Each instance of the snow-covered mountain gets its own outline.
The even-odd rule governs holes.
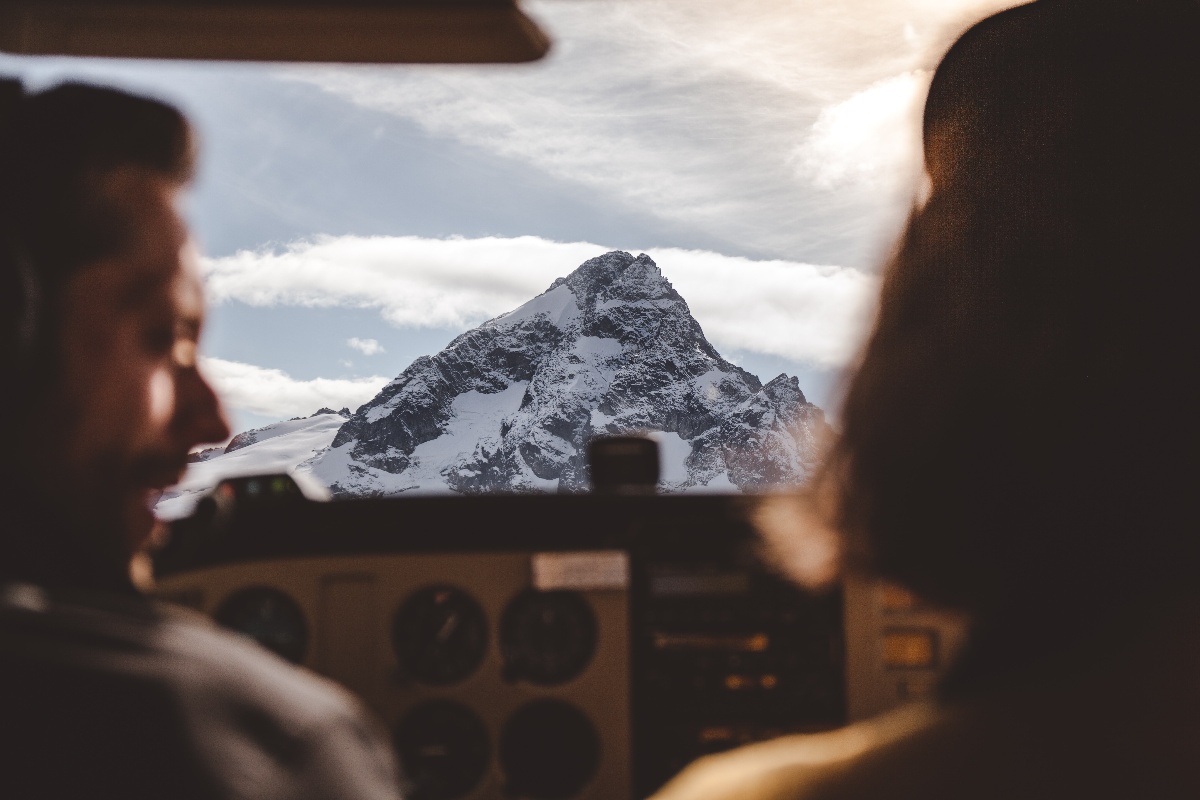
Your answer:
[[[198,498],[224,478],[274,472],[310,472],[310,460],[327,449],[341,426],[349,415],[349,410],[335,412],[329,409],[322,409],[309,417],[284,421],[239,434],[232,439],[222,452],[211,449],[198,454],[189,465],[183,481],[164,494],[155,507],[156,514],[162,519],[176,519],[190,514]]]
[[[416,491],[492,492],[571,491],[587,489],[586,442],[599,433],[651,432],[659,440],[663,464],[663,490],[750,490],[802,482],[816,461],[816,440],[826,425],[821,410],[807,402],[794,377],[781,375],[766,384],[723,358],[709,343],[683,300],[648,256],[616,251],[591,259],[531,301],[456,338],[440,354],[419,358],[341,425],[328,450],[310,459],[304,467],[339,496],[364,496]]]

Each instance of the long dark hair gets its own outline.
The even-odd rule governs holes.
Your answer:
[[[1200,521],[1195,502],[1200,454],[1197,352],[1200,304],[1192,290],[1200,260],[1200,4],[1165,0],[1041,0],[991,17],[965,33],[942,60],[931,86],[924,117],[925,157],[932,188],[927,204],[914,210],[885,275],[877,321],[845,399],[842,431],[819,482],[835,496],[833,520],[846,535],[851,556],[937,600],[984,613],[1020,602],[1075,602],[1179,580],[1195,581],[1200,565]]]

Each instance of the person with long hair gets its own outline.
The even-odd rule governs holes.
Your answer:
[[[972,621],[968,644],[931,699],[829,734],[786,738],[703,760],[666,786],[659,800],[714,798],[929,798],[1200,797],[1200,522],[1197,511],[1200,398],[1195,363],[1200,309],[1193,287],[1200,258],[1200,3],[1165,0],[1038,0],[985,19],[964,33],[943,58],[930,87],[923,119],[928,196],[915,208],[885,273],[876,323],[847,389],[838,437],[812,490],[844,543],[846,566],[897,581],[931,602],[966,612]]]

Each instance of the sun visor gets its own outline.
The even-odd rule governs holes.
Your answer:
[[[510,0],[250,0],[124,0],[116,3],[99,0],[0,0],[0,50],[17,54],[214,60],[376,63],[469,63],[524,62],[539,59],[549,48],[549,38]]]

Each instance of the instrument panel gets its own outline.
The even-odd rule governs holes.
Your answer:
[[[917,605],[906,607],[876,585],[853,585],[822,595],[808,594],[770,568],[752,524],[755,498],[723,496],[652,496],[428,497],[313,503],[293,491],[267,492],[272,480],[255,487],[232,481],[192,518],[177,523],[171,545],[158,558],[160,596],[196,608],[286,658],[336,680],[360,695],[389,728],[416,800],[518,797],[544,800],[645,797],[700,755],[787,733],[827,730],[930,690],[962,628]]]
[[[532,572],[533,552],[391,554],[297,558],[279,562],[249,562],[202,569],[164,582],[164,594],[187,597],[194,606],[288,659],[336,680],[358,694],[389,726],[416,800],[516,796],[545,800],[562,797],[601,798],[628,796],[630,783],[629,630],[629,583],[576,581],[571,588],[534,589]],[[627,563],[626,553],[604,550],[590,557]]]

